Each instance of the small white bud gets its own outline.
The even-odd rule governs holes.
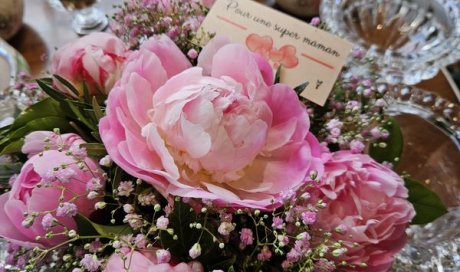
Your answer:
[[[97,202],[95,205],[95,209],[98,210],[104,209],[106,206],[108,204],[102,201],[101,202]]]

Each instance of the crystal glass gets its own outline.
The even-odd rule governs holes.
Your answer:
[[[28,71],[28,66],[24,58],[13,48],[0,38],[0,128],[7,125],[11,124],[14,119],[14,116],[18,113],[16,100],[14,96],[11,95],[10,89],[15,85],[17,74],[21,71]]]
[[[276,0],[276,4],[289,13],[300,17],[308,17],[317,16],[319,12],[319,8],[320,0]]]
[[[75,32],[80,35],[86,35],[92,32],[98,31],[102,31],[106,29],[108,25],[108,20],[104,13],[93,5],[98,1],[96,0],[49,0],[50,4],[54,7],[60,10],[65,10],[72,11],[74,17],[72,22],[72,26]]]
[[[439,69],[446,65],[454,62],[460,58],[460,7],[459,0],[323,0],[321,6],[321,17],[332,32],[354,43],[356,49],[363,52],[365,56],[361,61],[355,61],[354,65],[364,65],[369,69],[376,71],[382,80],[391,84],[403,83],[411,85],[432,77],[438,73]]]
[[[7,245],[6,241],[1,238],[0,239],[0,267],[1,267],[5,269],[10,268],[7,264],[6,266],[5,260],[7,256]]]
[[[408,86],[391,86],[385,85],[380,89],[386,89],[389,105],[386,112],[396,118],[401,127],[405,143],[401,161],[396,170],[400,173],[404,171],[436,192],[449,209],[449,213],[429,224],[422,226],[411,226],[409,233],[410,241],[398,255],[395,262],[393,271],[404,272],[418,271],[422,272],[441,271],[449,272],[460,271],[460,167],[460,106],[450,102],[430,92]]]

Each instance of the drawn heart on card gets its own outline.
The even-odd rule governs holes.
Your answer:
[[[296,48],[291,45],[285,45],[278,49],[273,46],[274,44],[273,39],[269,36],[261,36],[257,34],[253,33],[246,37],[246,45],[250,51],[260,54],[268,60],[270,60],[273,62],[275,69],[281,65],[285,68],[293,68],[297,66],[299,62],[298,58],[296,56]]]
[[[298,58],[296,56],[296,51],[297,51],[295,47],[291,45],[285,45],[278,49],[275,48],[270,51],[269,57],[273,62],[278,63],[284,67],[287,68],[293,68],[297,66],[299,62]]]
[[[272,50],[273,46],[273,40],[271,37],[267,36],[260,36],[257,34],[250,34],[246,39],[246,45],[248,49],[252,51],[260,54],[267,59],[269,59],[270,51]]]

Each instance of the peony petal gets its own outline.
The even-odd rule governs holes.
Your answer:
[[[85,53],[82,57],[82,63],[84,71],[84,73],[87,73],[98,87],[102,87],[103,85],[101,81],[99,80],[100,78],[100,68],[98,64],[96,59],[93,57],[97,57],[98,56],[93,56],[93,51],[91,48],[85,48]],[[98,50],[102,51],[101,49]]]
[[[257,120],[254,124],[244,130],[245,132],[243,137],[244,141],[238,143],[234,143],[227,133],[227,131],[223,128],[221,126],[213,137],[213,147],[207,156],[200,160],[204,168],[208,169],[212,169],[216,171],[231,172],[239,170],[253,161],[265,143],[265,138],[267,126],[264,122]],[[224,160],[217,160],[214,158],[227,158]]]
[[[75,164],[75,159],[71,156],[66,156],[65,153],[54,150],[51,150],[44,152],[42,156],[35,156],[30,159],[27,163],[33,165],[34,171],[39,175],[43,177],[48,173],[48,171],[54,167],[57,167],[61,165],[70,165]]]
[[[21,152],[30,156],[37,154],[43,151],[44,149],[45,143],[45,139],[50,138],[51,138],[54,133],[50,131],[36,131],[31,133],[30,133],[26,136],[24,140],[24,144],[22,147]]]
[[[153,123],[151,123],[142,128],[142,136],[146,138],[147,142],[147,147],[151,150],[156,152],[161,160],[164,168],[173,178],[177,179],[180,177],[178,168],[177,167],[172,156],[170,154],[165,145],[164,141],[161,137],[156,127]]]
[[[270,87],[269,94],[267,98],[267,103],[274,114],[273,117],[272,126],[276,127],[280,124],[290,121],[292,118],[296,118],[298,123],[297,127],[292,139],[297,141],[305,138],[308,133],[310,125],[309,118],[308,114],[305,107],[299,100],[297,95],[294,90],[290,87],[284,84],[277,84]]]
[[[126,145],[129,151],[129,153],[135,155],[131,157],[135,166],[148,171],[151,170],[156,170],[161,169],[161,161],[157,154],[146,148],[145,147],[145,140],[140,138],[128,130],[126,130]]]
[[[212,70],[211,75],[218,78],[223,76],[227,76],[242,84],[247,96],[252,92],[262,88],[265,84],[263,78],[253,54],[242,45],[236,44],[230,44],[221,48],[214,56],[212,64]]]
[[[236,194],[231,191],[224,188],[220,186],[216,186],[216,185],[210,183],[202,182],[202,184],[206,186],[206,187],[209,191],[217,196],[219,196],[220,199],[226,201],[230,203],[234,203],[239,201],[241,200]]]
[[[271,127],[268,133],[267,138],[267,143],[263,150],[266,152],[270,152],[275,150],[289,143],[297,127],[297,119],[292,118],[286,122],[276,125],[278,126]]]
[[[213,59],[216,53],[224,46],[228,44],[230,44],[230,39],[228,37],[224,36],[217,36],[215,37],[209,41],[203,49],[198,57],[198,66],[203,68],[203,74],[208,76],[211,75],[212,68],[213,64]]]
[[[26,228],[22,226],[22,222],[24,218],[24,214],[27,210],[23,202],[13,198],[11,198],[6,202],[2,208],[12,224],[15,229],[27,238],[22,241],[34,243],[36,241],[35,238],[36,236],[40,236],[44,234],[43,232],[37,232],[37,229],[34,227]],[[40,242],[45,244],[46,246],[46,242]],[[34,225],[38,223],[39,222],[35,222]]]
[[[163,103],[172,96],[176,93],[183,90],[181,89],[185,87],[198,83],[199,83],[202,77],[202,69],[198,67],[193,67],[175,76],[169,80],[154,94],[153,99],[153,104],[154,106],[159,103]],[[179,93],[176,95],[180,96],[176,99],[180,99],[181,96],[186,95],[187,97],[193,93],[186,92],[185,94]]]
[[[22,214],[18,213],[11,213],[18,216],[10,218],[8,214],[7,214],[5,210],[7,205],[6,204],[9,199],[9,193],[4,194],[0,195],[0,236],[8,240],[17,244],[25,247],[30,248],[37,246],[42,246],[39,244],[31,241],[35,241],[28,235],[24,234],[16,228],[17,225],[13,223],[11,219],[19,222],[22,222],[23,218],[24,218]],[[14,206],[10,209],[20,209],[21,206]]]
[[[199,124],[204,130],[208,130],[213,126],[217,125],[216,123],[220,119],[215,110],[212,102],[208,100],[201,97],[197,97],[199,98],[194,99],[186,104],[183,109],[183,112],[187,120],[195,124]]]
[[[265,158],[260,156],[254,160],[252,167],[248,169],[246,179],[260,180],[266,183],[273,184],[269,193],[278,193],[298,188],[305,179],[309,172],[309,168],[312,157],[311,158],[310,148],[307,143],[303,143],[300,147],[296,144],[293,144],[283,147],[283,156],[277,159],[277,154],[273,154],[274,157]],[[289,157],[285,157],[288,153]]]
[[[149,271],[149,267],[155,266],[156,259],[152,260],[146,257],[141,253],[137,251],[134,251],[127,255],[128,259],[127,258],[126,263],[130,263],[129,271],[136,272]],[[125,262],[119,254],[112,254],[107,263],[107,265],[104,271],[107,272],[125,272]]]
[[[181,129],[185,147],[187,152],[191,157],[195,159],[200,158],[207,154],[211,149],[211,138],[209,134],[199,125],[194,124],[190,122],[183,117],[181,119]]]
[[[168,36],[164,35],[159,35],[151,38],[143,43],[140,48],[148,50],[156,54],[161,61],[162,64],[167,73],[168,77],[170,78],[191,67],[192,66],[185,55],[181,51],[177,46]]]
[[[261,55],[257,53],[254,53],[254,56],[266,85],[270,86],[274,84],[274,78],[273,69],[269,62]]]
[[[149,83],[142,77],[136,73],[132,73],[129,79],[129,81],[125,88],[128,108],[130,114],[141,128],[149,122],[148,114],[148,110],[152,108],[152,100],[147,98],[153,97],[153,91]]]

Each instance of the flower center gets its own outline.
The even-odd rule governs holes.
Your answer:
[[[264,113],[268,107],[264,102],[256,101],[243,93],[240,85],[234,82],[211,78],[204,78],[200,84],[186,86],[156,105],[153,110],[153,121],[158,127],[161,135],[183,178],[196,184],[201,182],[222,183],[238,180],[245,175],[245,170],[262,150],[265,143],[268,126],[266,117]]]

